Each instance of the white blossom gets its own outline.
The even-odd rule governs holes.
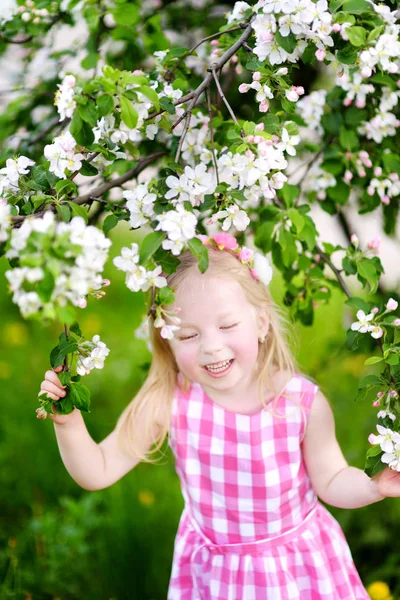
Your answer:
[[[130,225],[135,228],[148,224],[155,216],[154,209],[154,203],[157,199],[157,195],[148,191],[148,183],[138,185],[134,190],[125,190],[122,195],[127,201],[126,206],[130,213]]]
[[[95,335],[92,339],[92,342],[86,341],[78,345],[78,350],[77,373],[82,376],[89,374],[94,368],[99,369],[103,368],[105,359],[110,352],[105,343],[101,342],[99,335]]]
[[[75,77],[72,75],[66,75],[61,84],[58,84],[58,91],[56,92],[55,99],[54,103],[60,115],[60,122],[67,118],[72,118],[74,111],[76,107],[76,103],[74,97],[75,92],[74,87],[76,83]]]

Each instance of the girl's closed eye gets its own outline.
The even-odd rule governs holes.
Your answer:
[[[192,339],[197,335],[195,334],[191,334],[193,335],[182,337],[184,336],[182,336],[178,338],[180,341],[184,341]],[[235,327],[240,324],[238,323],[233,323],[235,324],[225,326],[221,326],[221,329],[230,329]]]

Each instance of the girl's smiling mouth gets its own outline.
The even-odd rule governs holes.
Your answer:
[[[231,369],[234,359],[230,359],[228,360],[222,361],[218,363],[211,363],[202,367],[205,370],[213,377],[218,377],[227,374]]]

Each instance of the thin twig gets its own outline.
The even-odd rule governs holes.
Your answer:
[[[353,297],[352,296],[340,272],[334,265],[330,259],[322,250],[317,244],[315,247],[317,252],[321,257],[329,266],[331,268],[344,292],[347,296],[349,298]]]
[[[193,91],[172,102],[174,106],[177,106],[184,103],[193,98],[194,93]],[[148,117],[144,119],[145,121],[150,120],[161,114],[165,113],[165,109],[162,109],[158,111],[149,115]]]
[[[220,96],[224,102],[234,122],[240,129],[242,137],[244,137],[245,133],[244,132],[240,127],[239,122],[238,122],[235,114],[224,94],[217,76],[215,66],[212,66],[209,70],[214,78],[218,91]]]
[[[218,60],[213,66],[216,71],[221,70],[222,68],[252,34],[252,28],[250,22],[241,36]],[[202,93],[210,86],[213,76],[209,69],[207,75],[197,88],[188,95],[192,98],[188,107],[178,120],[173,124],[172,129],[174,129],[186,116],[193,109]],[[179,103],[183,103],[181,98]]]
[[[20,39],[16,38],[12,38],[12,39],[7,37],[1,33],[0,34],[0,39],[5,42],[11,44],[24,44],[32,40],[33,39],[33,35],[28,36],[25,38]]]
[[[206,37],[202,39],[183,55],[171,69],[172,71],[179,67],[182,62],[190,55],[201,45],[205,42],[216,38],[228,33],[243,29],[247,26],[244,22],[239,25],[231,29],[220,32],[215,33]]]
[[[206,91],[207,100],[209,116],[209,124],[211,140],[212,154],[216,174],[217,186],[220,182],[219,179],[219,175],[217,162],[215,153],[214,132],[212,121],[213,116],[212,114],[212,110],[210,92],[210,88],[207,88]]]
[[[93,153],[87,157],[86,161],[90,163],[91,162],[101,153],[99,151]],[[74,172],[68,179],[70,180],[73,180],[79,173],[80,170],[79,169],[75,171]]]
[[[179,164],[179,160],[184,140],[188,130],[192,114],[191,112],[188,112],[186,118],[184,129],[179,141],[179,143],[175,158],[175,162]]]

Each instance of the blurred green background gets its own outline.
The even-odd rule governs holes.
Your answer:
[[[46,328],[35,322],[23,321],[6,290],[4,274],[8,261],[0,259],[0,392],[2,415],[0,424],[0,598],[32,600],[165,600],[172,559],[173,543],[183,502],[173,462],[169,453],[156,465],[141,464],[111,488],[90,493],[78,487],[65,470],[59,454],[52,422],[36,420],[37,396],[44,373],[49,367],[49,352],[56,344],[62,327],[54,324]],[[102,371],[95,370],[84,382],[92,390],[92,412],[84,417],[93,440],[99,442],[111,432],[121,411],[134,395],[144,378],[150,355],[145,342],[134,337],[144,309],[144,296],[129,291],[124,284],[124,274],[112,266],[112,258],[136,238],[122,226],[112,231],[113,245],[104,275],[113,281],[102,301],[89,299],[88,308],[81,312],[79,322],[86,338],[98,333],[111,351]],[[296,325],[294,351],[304,373],[314,377],[333,405],[336,420],[337,436],[349,464],[363,468],[368,434],[375,430],[375,412],[369,401],[355,405],[353,400],[366,355],[350,353],[344,349],[345,331],[353,314],[343,304],[344,297],[337,291],[329,305],[317,307],[314,326],[308,328]],[[382,503],[355,510],[329,509],[343,527],[364,585],[380,579],[389,583],[393,592],[400,593],[398,571],[400,560],[400,502],[388,499]],[[274,297],[281,303],[283,289],[277,275],[272,285]]]

